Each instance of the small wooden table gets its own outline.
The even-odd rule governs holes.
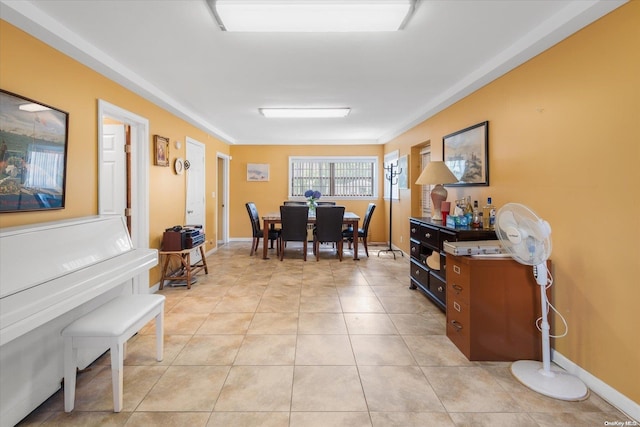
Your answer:
[[[358,259],[358,225],[360,217],[356,214],[352,212],[345,212],[343,219],[343,224],[352,227],[353,231],[353,259],[357,261]],[[280,212],[272,212],[262,217],[264,223],[263,228],[263,259],[268,259],[267,254],[267,244],[269,228],[274,224],[282,224]],[[315,216],[310,215],[308,219],[308,224],[315,224],[316,220]]]
[[[159,289],[163,289],[165,280],[173,281],[182,280],[186,280],[187,289],[190,289],[192,276],[196,274],[203,269],[207,275],[208,271],[204,250],[204,243],[202,243],[195,247],[178,251],[159,251],[160,256],[165,256],[165,260],[163,266],[161,279]],[[166,274],[169,267],[169,262],[172,257],[179,258],[181,265],[180,271],[170,276]],[[199,250],[201,255],[201,262],[191,265],[190,253],[195,250]]]

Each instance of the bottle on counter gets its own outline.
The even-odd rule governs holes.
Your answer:
[[[487,201],[487,205],[483,206],[483,229],[494,230],[495,228],[495,223],[496,211],[495,207],[492,203],[492,198],[488,197]]]
[[[475,229],[479,229],[483,228],[482,215],[479,209],[478,202],[476,199],[474,202],[472,218],[471,227]]]
[[[467,196],[464,209],[464,216],[466,217],[467,221],[467,225],[471,225],[473,218],[473,208],[471,204],[471,197]]]

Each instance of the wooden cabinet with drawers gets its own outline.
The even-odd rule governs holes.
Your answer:
[[[446,334],[470,361],[488,361],[541,360],[541,335],[536,326],[536,321],[540,315],[540,289],[535,280],[531,266],[523,265],[510,258],[498,259],[486,259],[447,254],[446,316],[447,320]]]
[[[410,263],[411,289],[419,289],[441,309],[445,312],[446,304],[446,255],[443,249],[444,242],[480,240],[493,240],[497,238],[494,231],[465,228],[453,228],[444,226],[441,222],[433,222],[427,217],[414,218],[410,219]],[[433,255],[438,259],[428,263],[426,259]]]

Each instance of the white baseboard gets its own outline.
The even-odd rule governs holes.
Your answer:
[[[564,369],[569,373],[581,379],[591,390],[631,418],[636,421],[640,421],[640,405],[607,384],[579,366],[555,350],[552,350],[552,361]]]

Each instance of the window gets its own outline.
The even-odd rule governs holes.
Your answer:
[[[431,185],[422,185],[421,188],[421,212],[423,217],[431,217],[431,199],[430,195],[432,187]],[[421,172],[425,168],[430,161],[431,157],[430,146],[426,146],[420,153],[421,157]]]
[[[320,191],[324,197],[349,199],[358,198],[376,198],[378,193],[377,184],[377,177],[378,161],[377,157],[289,157],[289,197],[304,197],[304,191],[311,189]]]
[[[62,191],[60,184],[64,179],[64,148],[59,146],[52,145],[30,144],[28,148],[28,159],[25,165],[24,187],[47,190],[58,192]]]

